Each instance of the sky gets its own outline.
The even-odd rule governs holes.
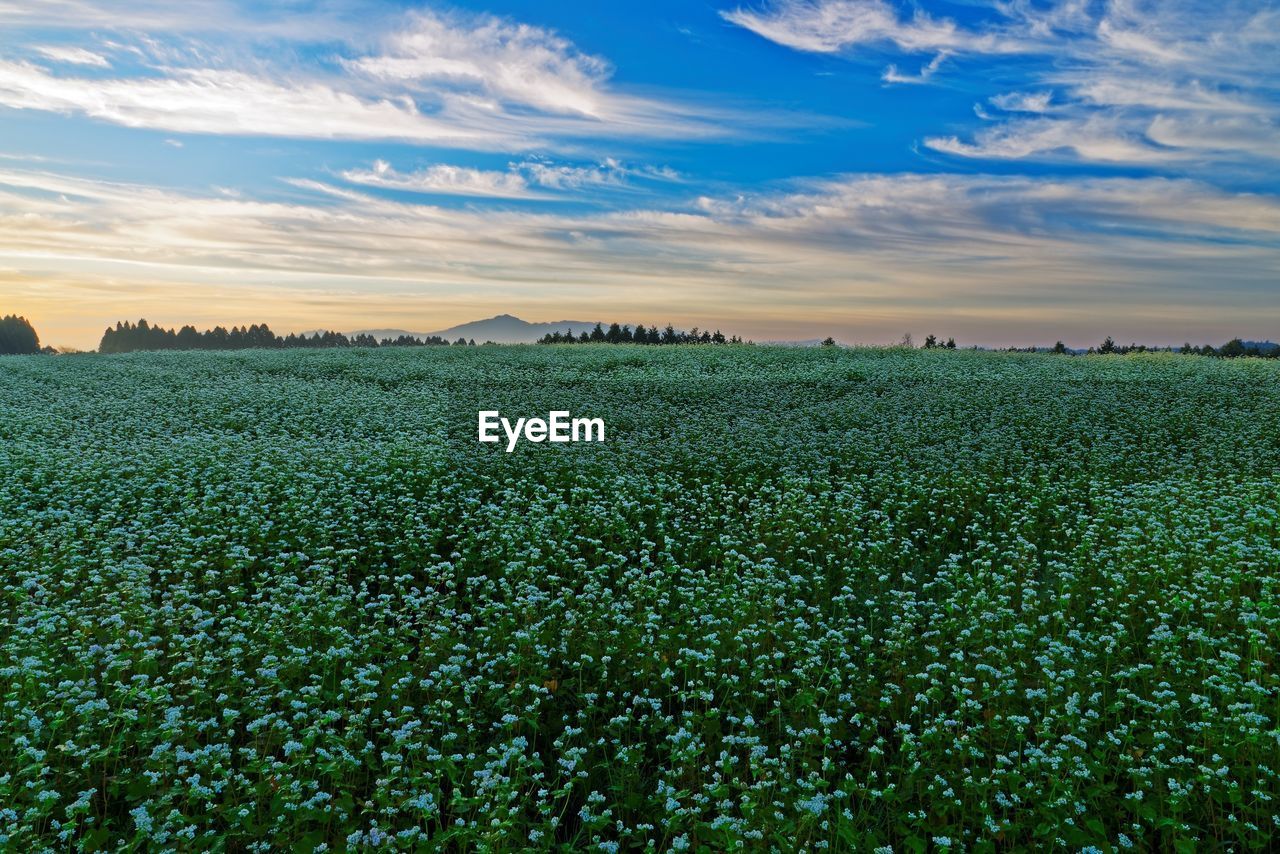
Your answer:
[[[269,323],[275,331],[382,328],[428,331],[504,312],[538,322],[566,319],[718,328],[758,340],[834,337],[845,343],[890,343],[911,332],[987,346],[1094,345],[1106,336],[1160,345],[1280,337],[1280,3],[984,0],[902,3],[885,0],[694,0],[432,3],[415,0],[186,0],[0,0],[0,312],[30,317],[46,345],[93,349],[106,325],[142,317],[164,326]]]

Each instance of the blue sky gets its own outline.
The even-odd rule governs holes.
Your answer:
[[[873,343],[932,332],[979,344],[1093,343],[1105,335],[1160,343],[1280,336],[1280,7],[1270,3],[1027,2],[895,3],[888,0],[778,0],[761,3],[436,3],[303,0],[273,4],[82,0],[0,0],[0,309],[30,315],[48,343],[91,347],[105,325],[140,315],[167,325],[268,322],[279,331],[322,327],[433,329],[507,310],[533,320],[577,318],[714,326],[760,339],[825,337]]]

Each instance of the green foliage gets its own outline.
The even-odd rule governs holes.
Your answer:
[[[1167,355],[1061,358],[956,351],[620,346],[297,350],[7,360],[0,371],[0,719],[0,847],[23,851],[115,848],[341,850],[367,845],[497,851],[560,848],[930,850],[1265,850],[1280,831],[1277,650],[1280,641],[1280,363]],[[551,406],[608,421],[605,444],[522,445],[513,453],[475,442],[477,409],[536,415]]]

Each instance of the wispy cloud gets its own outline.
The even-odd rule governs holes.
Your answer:
[[[1007,112],[1044,113],[1049,110],[1052,99],[1052,92],[1011,92],[997,95],[989,99],[991,104],[997,108]]]
[[[607,158],[600,162],[585,166],[550,162],[545,160],[527,160],[512,167],[528,176],[530,181],[542,187],[560,190],[574,190],[596,187],[617,188],[627,186],[634,180],[668,182],[680,181],[680,175],[668,167],[636,166],[624,163],[614,158]]]
[[[364,318],[377,307],[426,299],[443,306],[479,296],[512,309],[539,300],[608,313],[661,304],[673,317],[736,320],[742,328],[762,328],[780,318],[822,315],[854,335],[948,319],[948,328],[975,334],[1004,319],[1058,325],[1049,335],[1093,335],[1104,318],[1118,335],[1139,334],[1115,327],[1115,317],[1150,317],[1158,304],[1168,335],[1201,337],[1209,304],[1217,328],[1237,334],[1280,321],[1280,310],[1259,310],[1259,297],[1280,261],[1280,200],[1264,195],[1227,193],[1194,181],[1161,179],[1057,179],[983,176],[857,175],[811,182],[773,193],[706,197],[686,206],[646,206],[591,214],[465,209],[406,203],[311,181],[306,187],[328,194],[327,202],[271,202],[87,180],[48,172],[0,169],[0,264],[16,270],[59,270],[62,283],[96,282],[94,299],[110,320],[136,299],[135,282],[158,278],[208,292],[248,281],[264,283],[255,296],[237,296],[253,315],[252,301],[282,300],[297,289],[326,297],[325,317]],[[109,273],[124,282],[114,291],[100,280]]]
[[[548,30],[486,17],[464,23],[427,12],[411,13],[403,27],[386,37],[377,54],[348,60],[343,63],[364,76],[398,85],[438,91],[447,86],[490,101],[493,105],[516,104],[555,114],[602,118],[614,109],[604,88],[610,70],[601,58],[579,52],[572,43]]]
[[[407,173],[398,171],[385,160],[375,161],[370,168],[350,169],[339,173],[345,181],[372,187],[428,194],[519,199],[546,199],[564,198],[548,191],[586,190],[600,188],[624,189],[632,179],[669,182],[679,180],[679,175],[669,168],[628,165],[610,157],[598,164],[580,165],[557,163],[545,160],[528,160],[510,164],[506,170],[485,170],[448,164],[435,164]]]
[[[34,47],[35,51],[42,56],[55,62],[78,65],[101,67],[109,67],[110,63],[104,55],[80,47],[68,46],[47,45]]]
[[[480,150],[520,151],[571,146],[571,140],[619,138],[693,138],[720,135],[736,120],[725,111],[623,92],[610,84],[611,70],[606,60],[581,51],[553,31],[492,16],[416,12],[378,18],[384,28],[360,27],[358,39],[343,40],[334,59],[301,60],[313,45],[273,31],[268,37],[237,29],[168,40],[163,32],[140,39],[124,33],[114,45],[135,62],[107,77],[56,73],[35,61],[0,60],[0,106],[81,115],[122,125],[170,132],[360,140],[387,140]],[[37,51],[48,61],[107,67],[107,58],[82,48],[50,47]],[[163,28],[175,12],[154,6],[141,18]],[[225,4],[207,4],[232,21],[239,12]],[[95,9],[94,3],[67,1],[42,5]],[[0,20],[22,16],[12,5],[0,5]],[[301,24],[296,39],[312,32]]]
[[[912,84],[928,82],[933,76],[949,55],[945,52],[940,52],[914,75],[901,73],[896,64],[891,64],[883,71],[881,79],[887,83],[903,83]]]
[[[46,30],[146,33],[153,38],[168,34],[224,34],[244,37],[326,41],[361,39],[365,33],[382,26],[395,12],[395,5],[384,0],[319,0],[315,2],[268,4],[247,0],[133,0],[123,3],[113,0],[0,0],[0,24],[12,27],[36,27]]]
[[[56,76],[31,63],[0,61],[0,103],[11,108],[82,114],[124,126],[185,133],[337,139],[391,139],[422,143],[495,148],[512,141],[500,131],[422,114],[407,100],[370,99],[317,82],[276,82],[239,71],[215,69],[171,69],[165,77],[144,76],[108,79]]]
[[[962,28],[950,19],[933,17],[918,9],[905,15],[887,0],[782,0],[762,11],[740,8],[722,12],[724,19],[779,44],[799,50],[818,53],[837,53],[866,45],[891,45],[908,52],[952,52],[1011,53],[1026,51],[1027,47],[1019,40],[999,32],[976,32]]]
[[[968,141],[956,136],[930,137],[925,141],[928,147],[939,152],[969,158],[994,159],[1084,160],[1097,163],[1116,164],[1142,163],[1147,165],[1158,164],[1187,163],[1195,156],[1188,151],[1172,147],[1164,148],[1153,145],[1143,132],[1110,115],[1097,114],[1066,118],[1016,119],[978,131]]]
[[[433,194],[503,198],[528,198],[539,197],[530,188],[523,175],[513,171],[482,170],[445,164],[438,164],[410,173],[397,172],[388,162],[379,160],[370,169],[354,169],[343,171],[340,176],[347,182],[386,189]]]
[[[777,43],[803,51],[829,53],[896,50],[906,54],[935,53],[935,58],[916,75],[900,72],[898,63],[888,65],[881,78],[890,83],[932,83],[944,57],[954,57],[959,68],[967,57],[1020,55],[1051,60],[1045,69],[1032,74],[1033,89],[996,95],[990,102],[1003,116],[978,106],[979,117],[1000,123],[969,135],[939,134],[925,138],[926,146],[942,153],[976,159],[1071,159],[1104,163],[1154,165],[1176,163],[1185,168],[1233,161],[1238,167],[1277,159],[1280,134],[1280,109],[1275,98],[1257,96],[1280,88],[1280,10],[1244,2],[1211,3],[1200,0],[1118,0],[1101,5],[1070,0],[1045,5],[1020,0],[998,3],[968,27],[881,0],[779,0],[761,12],[739,8],[722,14],[728,20]]]

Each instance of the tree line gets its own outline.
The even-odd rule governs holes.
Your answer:
[[[266,323],[227,328],[220,326],[201,332],[189,324],[175,330],[151,325],[143,318],[138,323],[120,322],[105,330],[98,349],[100,353],[120,353],[147,350],[216,350],[367,347],[448,346],[451,342],[439,336],[416,337],[407,335],[379,340],[368,334],[349,336],[333,331],[316,332],[310,335],[292,333],[283,337],[275,334]],[[475,346],[475,339],[458,338],[452,345]]]
[[[643,323],[635,325],[634,331],[629,325],[621,325],[615,322],[606,329],[598,322],[591,331],[583,331],[575,336],[571,330],[549,333],[538,340],[538,344],[573,344],[584,343],[663,345],[686,344],[735,344],[744,343],[738,336],[726,338],[720,330],[713,332],[696,327],[687,331],[676,330],[670,323],[660,331],[657,326],[646,327]]]
[[[1216,348],[1208,344],[1197,347],[1189,343],[1185,343],[1175,351],[1184,355],[1199,355],[1226,358],[1252,357],[1259,358],[1280,358],[1280,345],[1270,342],[1246,342],[1239,338],[1235,338]],[[1173,351],[1173,348],[1151,348],[1140,344],[1118,345],[1109,335],[1096,350],[1090,347],[1090,352],[1105,354],[1125,354],[1139,352]]]
[[[1186,343],[1177,348],[1168,346],[1162,347],[1131,343],[1126,345],[1118,344],[1111,336],[1107,336],[1102,343],[1083,351],[1072,350],[1059,341],[1046,352],[1074,355],[1082,352],[1088,354],[1121,355],[1162,352],[1223,358],[1280,358],[1280,345],[1273,342],[1246,342],[1239,338],[1235,338],[1218,347],[1206,344],[1198,346]],[[1007,348],[1006,352],[1045,352],[1044,348],[1031,347],[1025,348]]]
[[[1125,355],[1139,353],[1175,353],[1183,355],[1196,355],[1223,358],[1280,358],[1280,345],[1273,342],[1246,342],[1238,337],[1218,347],[1206,344],[1197,346],[1185,342],[1181,347],[1154,346],[1132,343],[1125,345],[1118,344],[1111,336],[1107,336],[1101,344],[1082,350],[1068,348],[1060,339],[1052,348],[1035,346],[999,348],[1001,352],[1020,353],[1047,353],[1065,355],[1098,354]],[[928,335],[922,349],[957,349],[953,337],[941,344],[935,335]],[[903,337],[900,346],[915,347],[909,334]],[[833,338],[821,342],[825,345],[834,344]]]
[[[144,319],[135,323],[121,322],[105,330],[99,346],[100,353],[120,353],[144,350],[226,350],[253,349],[444,346],[475,346],[475,339],[460,338],[452,342],[437,335],[421,337],[407,335],[378,339],[368,334],[348,335],[332,331],[277,336],[266,323],[226,328],[220,325],[202,332],[189,324],[173,330],[151,325]],[[670,323],[663,329],[641,323],[633,327],[612,323],[606,328],[601,324],[575,335],[572,331],[548,333],[538,344],[568,344],[591,343],[662,345],[683,344],[729,344],[750,343],[736,336],[726,338],[719,330],[676,330]],[[1149,352],[1168,352],[1224,358],[1280,358],[1280,344],[1233,339],[1220,346],[1183,344],[1180,348],[1151,346],[1134,343],[1120,345],[1109,335],[1101,344],[1082,352],[1120,355]],[[9,315],[0,318],[0,355],[54,353],[54,348],[41,347],[37,331],[25,317]],[[1006,348],[1005,352],[1047,352],[1061,354],[1080,354],[1059,341],[1052,347]],[[923,349],[957,349],[954,337],[943,341],[931,333],[922,344]],[[914,347],[910,334],[905,336],[899,346]],[[825,346],[836,346],[836,341],[831,336],[821,342]]]

